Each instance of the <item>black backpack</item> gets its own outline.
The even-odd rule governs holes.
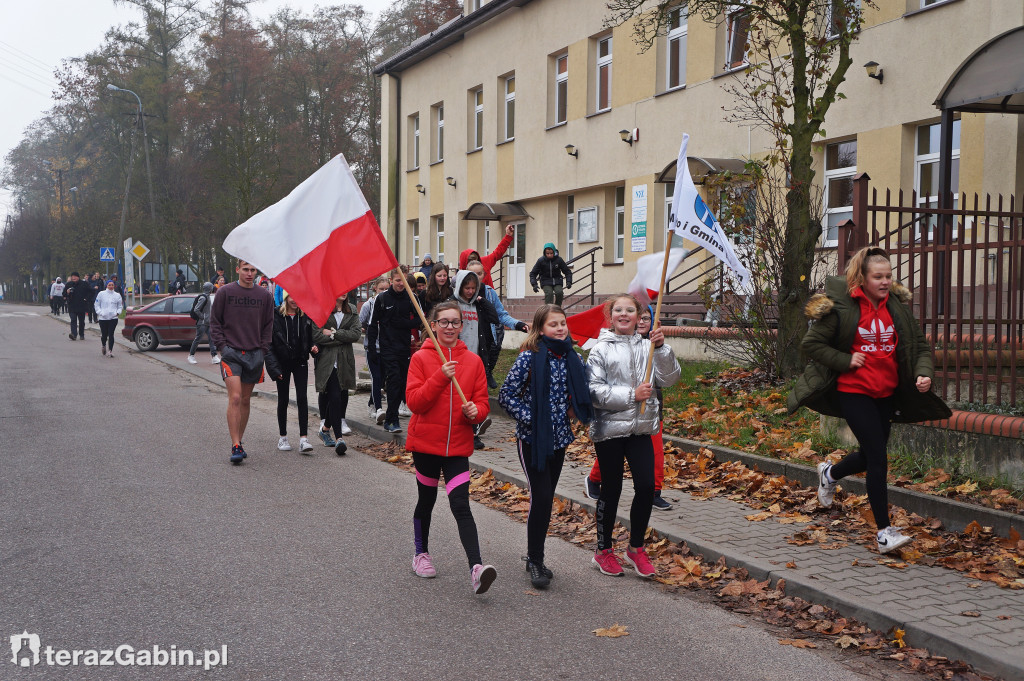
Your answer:
[[[201,294],[195,298],[195,299],[190,310],[190,317],[196,321],[200,321],[203,316],[203,311],[207,303],[209,298],[207,294]]]

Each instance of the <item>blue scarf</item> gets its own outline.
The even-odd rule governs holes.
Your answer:
[[[544,471],[548,459],[554,455],[554,432],[550,405],[551,381],[548,353],[565,359],[567,371],[567,386],[570,404],[578,420],[587,424],[593,417],[593,409],[589,394],[589,388],[584,365],[574,350],[571,339],[561,340],[553,339],[542,335],[538,341],[538,350],[532,354],[531,379],[531,408],[534,419],[531,456],[534,467],[539,471]]]

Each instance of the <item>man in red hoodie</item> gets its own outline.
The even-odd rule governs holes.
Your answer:
[[[466,249],[461,252],[459,258],[459,270],[465,270],[470,260],[476,260],[481,262],[484,266],[484,270],[483,283],[489,286],[494,287],[490,272],[494,265],[506,252],[513,242],[514,229],[512,225],[507,225],[505,229],[505,235],[494,250],[489,254],[482,257],[476,249]]]

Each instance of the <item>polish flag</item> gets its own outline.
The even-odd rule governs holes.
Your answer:
[[[299,185],[286,197],[252,217],[232,231],[223,242],[225,252],[254,265],[281,286],[316,324],[323,326],[334,308],[336,298],[399,265],[360,190],[344,156],[339,154]]]
[[[571,337],[583,349],[589,349],[595,345],[598,336],[602,328],[608,328],[609,324],[604,315],[603,305],[599,305],[583,312],[568,316],[566,321]]]
[[[659,292],[665,290],[667,281],[691,251],[684,248],[672,248],[668,257],[668,266],[665,270],[665,281],[661,281],[661,274],[664,266],[665,252],[659,252],[640,257],[637,261],[637,269],[636,274],[628,286],[627,291],[635,296],[642,304],[647,305],[658,298]]]

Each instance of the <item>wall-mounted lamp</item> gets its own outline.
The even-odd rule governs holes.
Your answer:
[[[632,146],[634,141],[639,141],[639,132],[637,127],[632,130],[628,130],[624,129],[619,131],[620,137],[621,140]]]
[[[569,144],[565,146],[567,154],[578,159],[578,150],[573,144]]]
[[[881,84],[883,81],[883,69],[879,68],[879,64],[874,61],[870,61],[863,65],[866,70],[868,77],[878,80]]]
[[[456,182],[455,178],[449,176],[445,178],[448,185],[452,187],[456,187]]]
[[[416,186],[415,184],[415,188],[420,194],[425,194],[426,191],[422,184],[417,184]]]

